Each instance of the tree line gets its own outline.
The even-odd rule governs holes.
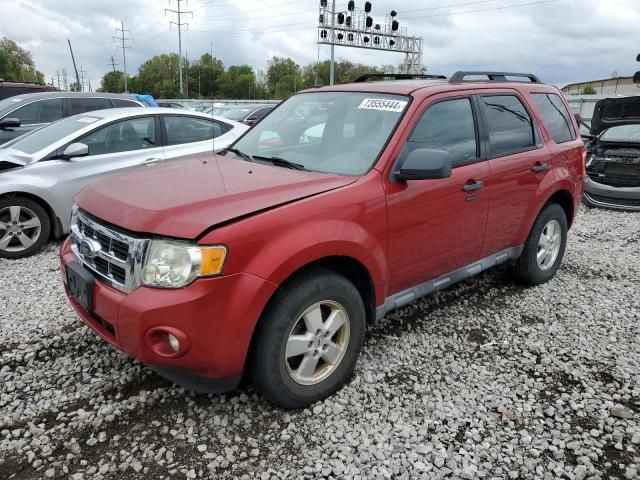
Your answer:
[[[34,63],[31,53],[17,45],[15,41],[11,40],[3,36],[0,40],[0,79],[7,81],[19,81],[44,83],[44,74],[36,69]]]
[[[183,68],[184,98],[223,99],[282,99],[297,91],[319,85],[329,85],[330,61],[315,62],[302,67],[290,58],[273,57],[267,63],[265,70],[256,70],[248,65],[230,66],[226,69],[222,61],[206,53],[194,61],[183,59]],[[179,87],[179,58],[176,53],[156,55],[139,66],[136,76],[128,77],[128,88],[130,92],[150,94],[157,98],[180,98]],[[365,73],[397,72],[397,67],[390,65],[380,67],[367,65],[342,60],[335,63],[335,83],[346,83]],[[114,93],[124,93],[124,75],[122,71],[115,70],[104,74],[100,91]]]

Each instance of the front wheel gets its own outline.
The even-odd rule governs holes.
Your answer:
[[[331,271],[318,268],[301,275],[288,282],[277,292],[264,313],[256,332],[249,368],[255,387],[276,404],[285,408],[300,408],[327,397],[339,389],[353,372],[364,338],[366,320],[363,301],[356,287],[346,278]]]
[[[50,222],[48,214],[43,207],[31,199],[22,197],[9,197],[0,199],[0,258],[20,258],[32,255],[41,250],[47,241],[50,233]]]
[[[514,267],[514,273],[518,280],[526,284],[535,285],[547,282],[554,276],[562,260],[566,245],[568,228],[566,214],[560,205],[552,203],[544,207],[536,219],[528,237],[521,255]]]

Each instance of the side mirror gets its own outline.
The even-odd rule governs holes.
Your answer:
[[[63,152],[62,156],[67,159],[85,156],[89,154],[89,148],[86,144],[82,143],[72,143],[66,147],[66,148]]]
[[[398,180],[403,181],[429,179],[440,179],[450,177],[452,172],[452,163],[448,151],[432,149],[419,148],[410,152],[400,166],[398,170],[394,173],[394,177]]]
[[[0,129],[15,128],[20,127],[22,121],[18,118],[5,118],[1,120],[0,121]]]

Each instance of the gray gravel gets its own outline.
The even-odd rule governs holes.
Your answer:
[[[56,243],[38,256],[18,261],[0,261],[0,478],[69,478],[73,479],[188,478],[346,478],[379,479],[440,478],[638,478],[640,462],[640,215],[583,209],[571,233],[564,264],[556,278],[544,286],[526,289],[514,285],[503,267],[391,314],[370,332],[356,373],[347,386],[330,399],[302,411],[284,412],[267,403],[248,386],[226,396],[196,396],[175,387],[136,362],[111,349],[80,323],[66,301],[60,283]]]

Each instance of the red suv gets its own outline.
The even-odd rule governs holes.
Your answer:
[[[245,371],[258,389],[272,401],[286,408],[302,407],[336,392],[354,370],[367,327],[390,311],[499,264],[510,263],[516,278],[532,286],[552,279],[563,257],[568,232],[582,196],[585,175],[584,148],[568,105],[557,88],[542,84],[534,75],[493,72],[458,72],[450,79],[420,78],[358,83],[309,90],[290,97],[225,152],[147,167],[94,183],[78,194],[72,217],[72,233],[61,249],[64,282],[70,302],[84,321],[107,342],[184,387],[214,393],[235,388]]]

